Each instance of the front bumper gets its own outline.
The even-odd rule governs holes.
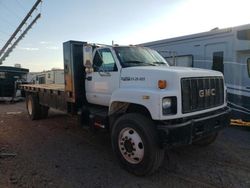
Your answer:
[[[158,122],[157,128],[158,130],[160,140],[159,141],[161,146],[165,148],[167,147],[167,148],[175,146],[191,144],[193,141],[198,140],[212,133],[217,132],[226,127],[229,126],[230,122],[229,114],[231,110],[227,107],[224,108],[207,114],[205,114],[198,116],[191,117],[188,119],[179,119],[175,121],[176,123],[162,122]]]

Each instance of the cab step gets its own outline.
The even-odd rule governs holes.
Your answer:
[[[82,110],[81,115],[81,125],[83,126],[87,126],[91,128],[92,130],[99,129],[104,129],[108,127],[108,107],[92,106],[87,108],[86,107],[86,111],[85,109]]]

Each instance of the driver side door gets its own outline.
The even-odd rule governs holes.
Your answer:
[[[119,87],[119,73],[114,56],[110,48],[99,48],[94,52],[93,63],[93,67],[94,71],[86,76],[85,84],[86,90],[86,96],[89,103],[101,105],[105,106],[109,106],[109,104],[113,91]]]

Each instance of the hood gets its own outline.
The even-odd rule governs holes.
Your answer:
[[[181,78],[194,77],[198,77],[219,76],[223,76],[221,72],[204,69],[195,68],[179,67],[157,66],[139,66],[137,67],[131,67],[123,68],[121,72],[121,77],[120,86],[123,87],[131,87],[133,86],[145,88],[145,87],[150,88],[158,89],[158,80],[166,80],[169,89],[176,87],[180,82]]]

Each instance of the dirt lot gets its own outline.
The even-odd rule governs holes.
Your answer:
[[[0,187],[91,187],[99,188],[106,187],[139,187],[204,187],[250,187],[250,129],[228,128],[222,132],[216,142],[208,147],[204,148],[189,146],[178,148],[167,152],[162,168],[155,175],[148,177],[137,177],[132,175],[121,169],[112,152],[109,135],[106,133],[101,133],[94,134],[85,129],[77,127],[76,120],[66,115],[56,112],[51,112],[48,119],[36,121],[30,121],[26,113],[25,104],[22,102],[14,104],[0,104],[0,153],[14,154],[14,156],[0,156]]]

